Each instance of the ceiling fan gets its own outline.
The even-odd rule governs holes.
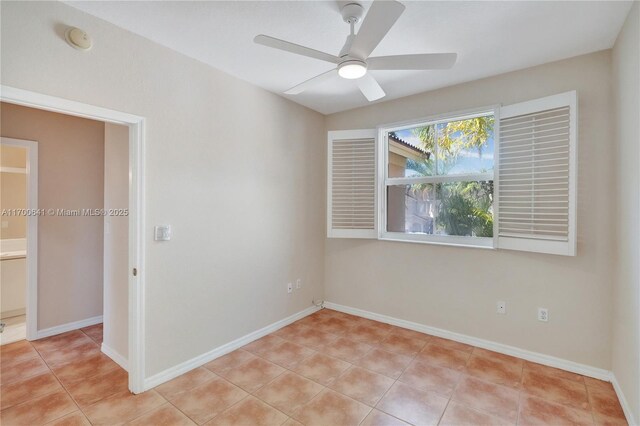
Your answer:
[[[367,70],[418,70],[447,69],[453,66],[457,57],[456,53],[413,54],[392,56],[368,57],[382,40],[404,11],[405,6],[394,0],[374,0],[359,29],[358,34],[354,32],[355,26],[361,19],[365,9],[361,4],[353,2],[344,5],[341,9],[343,20],[350,25],[350,33],[341,51],[337,56],[265,35],[259,35],[254,38],[255,43],[336,64],[338,67],[303,82],[287,90],[285,94],[298,94],[319,83],[333,78],[336,74],[345,79],[354,79],[362,93],[370,102],[384,97],[385,93],[373,76]]]

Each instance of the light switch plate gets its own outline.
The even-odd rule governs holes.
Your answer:
[[[154,227],[154,240],[157,241],[170,241],[171,237],[171,226],[169,225],[159,225]]]

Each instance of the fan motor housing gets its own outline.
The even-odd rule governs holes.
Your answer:
[[[341,12],[343,20],[348,23],[356,23],[360,21],[364,13],[364,9],[362,5],[358,3],[352,2],[353,3],[348,3],[341,8]]]

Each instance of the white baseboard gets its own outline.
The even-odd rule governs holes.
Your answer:
[[[108,346],[107,347],[104,342],[101,345],[101,350],[104,354],[110,358],[126,371],[128,371],[128,362],[126,358],[116,351]]]
[[[192,370],[258,339],[315,312],[321,308],[313,306],[288,317],[273,323],[263,328],[253,332],[191,359],[163,371],[145,379],[144,384],[144,391],[148,390]]]
[[[557,368],[579,374],[607,381],[611,381],[611,376],[610,371],[547,355],[499,343],[462,334],[392,317],[329,302],[323,304],[327,308],[397,326],[467,344],[496,352],[513,356],[537,363]]]
[[[614,373],[611,371],[610,378],[611,382],[617,395],[622,408],[626,418],[627,422],[630,426],[634,426],[638,424],[635,419],[633,413],[629,404],[620,386]]]
[[[4,319],[13,317],[17,316],[26,315],[26,309],[24,308],[20,308],[22,309],[17,309],[9,311],[0,312],[0,318]]]
[[[103,316],[96,316],[88,319],[72,322],[49,328],[37,331],[36,340],[64,333],[70,331],[82,328],[101,323],[103,322]]]

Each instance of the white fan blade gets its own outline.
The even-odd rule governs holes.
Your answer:
[[[359,88],[363,94],[370,102],[380,99],[386,95],[382,88],[371,74],[368,71],[364,76],[356,80],[357,84]]]
[[[284,93],[293,95],[298,94],[319,83],[327,80],[331,78],[338,73],[336,68],[316,76],[301,83],[291,88],[284,92]]]
[[[340,58],[330,54],[306,47],[279,39],[264,35],[257,35],[254,39],[255,43],[300,55],[322,60],[336,64],[340,62]]]
[[[457,57],[457,53],[436,53],[432,54],[416,54],[378,57],[368,58],[367,63],[368,69],[377,70],[419,70],[442,69],[447,69],[452,67],[456,61]]]
[[[362,59],[366,59],[385,36],[403,12],[406,6],[394,0],[375,0],[372,4],[361,25],[354,41],[351,46],[350,55]]]

